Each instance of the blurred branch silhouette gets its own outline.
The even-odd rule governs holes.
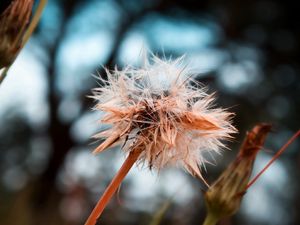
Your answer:
[[[51,150],[42,172],[34,176],[29,176],[29,181],[21,191],[10,192],[1,187],[0,194],[9,204],[0,207],[0,223],[8,225],[51,225],[55,224],[68,225],[82,224],[86,216],[76,221],[67,221],[62,214],[66,209],[61,209],[62,199],[67,196],[57,185],[60,173],[66,162],[66,158],[74,148],[79,146],[87,148],[89,140],[81,141],[75,140],[71,133],[72,127],[85,113],[89,112],[93,102],[87,97],[96,85],[96,81],[89,75],[98,73],[106,80],[105,70],[98,68],[102,65],[111,70],[118,62],[122,45],[133,30],[143,34],[149,43],[150,50],[166,56],[181,54],[181,52],[170,48],[163,52],[159,43],[155,43],[145,34],[145,30],[152,25],[149,21],[147,26],[140,28],[139,25],[151,16],[164,20],[183,21],[201,26],[206,26],[204,22],[208,21],[216,29],[217,41],[207,48],[221,51],[225,54],[224,60],[217,66],[198,79],[205,83],[209,83],[212,90],[217,90],[220,102],[227,107],[232,107],[237,115],[235,119],[241,135],[255,123],[262,121],[271,122],[287,132],[299,129],[300,100],[298,96],[299,90],[299,39],[298,8],[290,1],[241,1],[233,0],[228,2],[218,1],[175,0],[137,1],[116,0],[110,1],[121,18],[111,36],[112,42],[104,62],[99,60],[98,66],[90,68],[86,71],[86,81],[76,95],[81,105],[79,115],[65,122],[58,114],[64,97],[58,90],[57,86],[61,75],[59,68],[60,52],[68,38],[69,27],[76,15],[80,15],[84,8],[100,2],[109,4],[105,1],[63,0],[48,1],[55,3],[62,15],[56,24],[57,34],[45,33],[45,21],[53,19],[56,15],[54,6],[46,9],[48,16],[44,18],[35,34],[34,41],[42,46],[47,56],[47,60],[41,57],[41,64],[45,68],[47,91],[47,106],[49,110],[47,129],[37,132],[26,118],[13,113],[14,109],[7,109],[0,126],[0,168],[2,173],[12,164],[14,157],[18,158],[16,165],[26,172],[24,162],[31,148],[31,142],[35,137],[45,136],[50,142],[44,142]],[[260,65],[258,75],[253,85],[245,89],[241,87],[235,92],[226,87],[220,80],[222,69],[227,65],[249,66],[247,78],[254,74],[252,68],[255,63]],[[181,208],[172,204],[174,212],[165,214],[164,224],[195,224],[204,219],[204,210],[200,198],[192,200],[189,205]],[[103,218],[103,224],[115,224],[120,222],[120,215],[131,214],[122,224],[149,224],[149,212],[143,212],[120,206],[115,201],[113,206]],[[290,178],[295,183],[290,186],[299,188],[300,151],[292,151],[281,159],[289,165]],[[300,192],[295,191],[290,200],[286,200],[281,204],[295,210],[289,224],[299,224],[300,216],[296,211],[300,206]],[[86,197],[93,192],[87,188],[79,186],[71,195],[85,196],[83,205],[88,208],[94,204]],[[256,222],[247,222],[242,215],[228,220],[226,224],[252,224]],[[220,162],[218,167],[212,169],[213,178],[234,153],[228,153]],[[110,176],[104,173],[113,167],[107,162],[103,171],[99,171],[104,180],[94,181],[101,185]],[[11,1],[0,1],[0,13],[4,10]],[[186,50],[188,55],[202,50],[196,48]],[[226,81],[233,81],[237,78],[232,72]],[[150,36],[164,37],[165,33],[154,33]],[[252,61],[253,51],[257,56],[257,61]],[[182,36],[188,35],[178,26]],[[45,41],[45,37],[52,39],[49,43]],[[275,144],[277,137],[275,132],[273,140]],[[72,31],[72,35],[76,36],[77,30]],[[126,191],[126,184],[121,192]],[[269,194],[276,195],[275,191]],[[33,49],[32,54],[37,54]],[[99,14],[103,13],[99,8]]]

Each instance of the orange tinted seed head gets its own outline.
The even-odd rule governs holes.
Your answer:
[[[150,168],[160,169],[169,164],[181,165],[190,173],[201,178],[200,167],[206,161],[203,152],[219,152],[223,145],[222,140],[230,139],[232,134],[237,130],[230,124],[233,114],[221,109],[212,107],[214,96],[207,94],[205,88],[199,88],[199,83],[192,78],[193,74],[189,71],[182,58],[174,60],[163,60],[153,56],[151,62],[146,62],[144,67],[138,69],[127,66],[123,71],[116,70],[112,72],[107,71],[108,77],[108,85],[94,89],[94,97],[98,102],[94,109],[105,112],[102,123],[110,124],[112,127],[94,136],[106,140],[96,148],[95,153],[101,152],[118,142],[126,153],[138,148],[141,152],[139,161],[147,163]]]

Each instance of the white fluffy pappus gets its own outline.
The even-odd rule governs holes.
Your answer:
[[[207,94],[205,88],[192,78],[193,76],[188,67],[183,61],[183,57],[173,60],[163,60],[153,55],[142,68],[134,68],[129,66],[122,70],[106,71],[108,80],[102,82],[108,84],[95,89],[93,98],[98,101],[94,109],[106,112],[100,123],[109,124],[111,127],[95,135],[97,139],[106,139],[95,149],[94,153],[101,152],[115,144],[120,144],[125,152],[139,151],[138,161],[148,164],[150,168],[160,169],[167,165],[173,164],[182,166],[191,174],[203,179],[200,170],[201,166],[207,161],[204,156],[203,152],[214,153],[225,147],[221,140],[228,140],[236,130],[231,124],[233,114],[222,109],[213,107],[214,96]]]

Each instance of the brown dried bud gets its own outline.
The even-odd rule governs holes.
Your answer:
[[[270,124],[259,124],[254,127],[247,135],[240,149],[239,153],[237,157],[220,176],[217,180],[209,189],[205,194],[206,205],[208,212],[208,217],[213,218],[217,221],[221,218],[233,215],[239,209],[242,198],[245,193],[253,167],[254,162],[258,151],[262,148],[267,135],[271,128]]]
[[[28,25],[32,9],[33,0],[13,0],[4,11],[0,14],[0,69],[9,66],[13,61],[19,50],[22,46],[22,39]]]

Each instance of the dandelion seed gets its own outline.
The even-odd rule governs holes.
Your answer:
[[[108,81],[101,80],[109,85],[94,89],[94,97],[98,102],[94,109],[106,112],[100,123],[111,124],[110,128],[93,137],[106,139],[95,149],[94,153],[99,153],[114,145],[120,144],[124,152],[129,153],[129,157],[134,156],[136,161],[148,165],[150,169],[155,169],[159,170],[168,165],[176,165],[181,166],[192,175],[204,180],[199,169],[208,160],[204,158],[204,152],[214,152],[219,153],[224,146],[222,140],[230,139],[232,133],[237,131],[231,124],[231,119],[233,114],[219,108],[213,108],[214,96],[207,94],[205,88],[193,79],[193,75],[183,61],[183,57],[173,60],[163,60],[153,56],[151,62],[146,61],[144,68],[136,68],[128,67],[121,71],[116,69],[114,72],[106,71],[108,75]],[[94,224],[96,218],[94,216],[93,221],[85,224]],[[114,189],[119,184],[111,182]],[[104,208],[102,203],[102,209],[96,213],[100,214]]]

